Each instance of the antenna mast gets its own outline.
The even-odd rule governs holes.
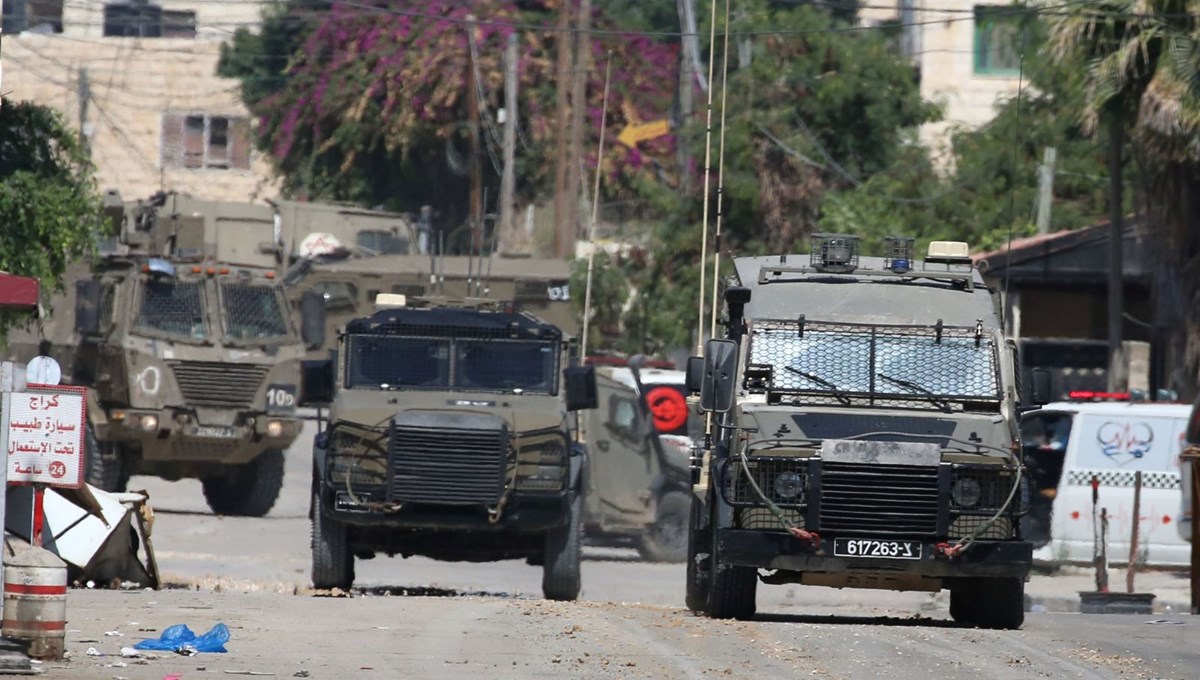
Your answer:
[[[607,57],[598,149],[595,171],[593,199],[588,234],[589,243],[584,308],[582,324],[581,357],[586,361],[588,344],[594,257],[595,251],[595,229],[597,221],[602,172],[602,161],[604,149],[608,98],[611,69],[612,53],[610,49]]]

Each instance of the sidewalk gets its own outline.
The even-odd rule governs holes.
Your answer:
[[[1063,567],[1053,574],[1034,573],[1027,582],[1025,591],[1032,607],[1039,611],[1060,612],[1080,612],[1079,591],[1092,592],[1096,590],[1094,569],[1079,567]],[[1148,571],[1135,573],[1134,592],[1155,594],[1153,609],[1155,613],[1188,613],[1190,609],[1190,582],[1188,571]],[[1109,568],[1108,573],[1109,592],[1126,592],[1126,573],[1124,569]]]

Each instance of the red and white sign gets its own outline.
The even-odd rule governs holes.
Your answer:
[[[25,392],[4,393],[3,398],[3,412],[0,416],[0,449],[5,452],[7,484],[41,484],[61,488],[78,488],[82,486],[86,440],[86,387],[30,384]]]

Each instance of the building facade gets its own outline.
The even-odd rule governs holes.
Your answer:
[[[88,144],[100,189],[116,189],[127,199],[147,197],[162,188],[214,200],[254,200],[275,196],[279,191],[268,161],[254,150],[251,138],[253,121],[240,99],[238,81],[215,76],[221,45],[237,28],[258,26],[261,3],[223,0],[162,0],[135,2],[104,2],[100,0],[3,0],[3,41],[0,45],[5,96],[14,100],[27,100],[58,109]]]

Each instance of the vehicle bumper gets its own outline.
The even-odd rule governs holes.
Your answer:
[[[923,541],[922,557],[918,559],[894,559],[843,557],[834,557],[834,541],[830,538],[822,538],[817,546],[780,532],[769,532],[735,529],[720,529],[718,533],[718,547],[722,563],[768,569],[801,572],[865,572],[900,573],[929,578],[1017,577],[1025,578],[1030,570],[1032,559],[1032,544],[1022,541],[976,541],[956,556],[947,558],[939,549],[939,541]]]
[[[399,529],[446,531],[493,532],[540,532],[563,526],[569,515],[569,493],[547,494],[531,494],[513,493],[509,495],[497,520],[492,522],[487,508],[482,506],[443,506],[420,504],[403,505],[394,511],[359,509],[351,505],[344,490],[335,490],[325,484],[322,501],[326,515],[340,523],[357,526]]]
[[[199,424],[188,413],[169,409],[138,409],[128,411],[122,420],[109,419],[108,423],[95,433],[101,440],[133,445],[140,449],[142,459],[148,461],[213,462],[227,464],[247,463],[266,450],[286,450],[298,436],[302,428],[302,421],[297,418],[248,413],[239,415],[235,425],[204,426]],[[153,416],[158,423],[148,430],[141,426],[143,416]],[[278,430],[273,433],[272,422],[279,423]]]

